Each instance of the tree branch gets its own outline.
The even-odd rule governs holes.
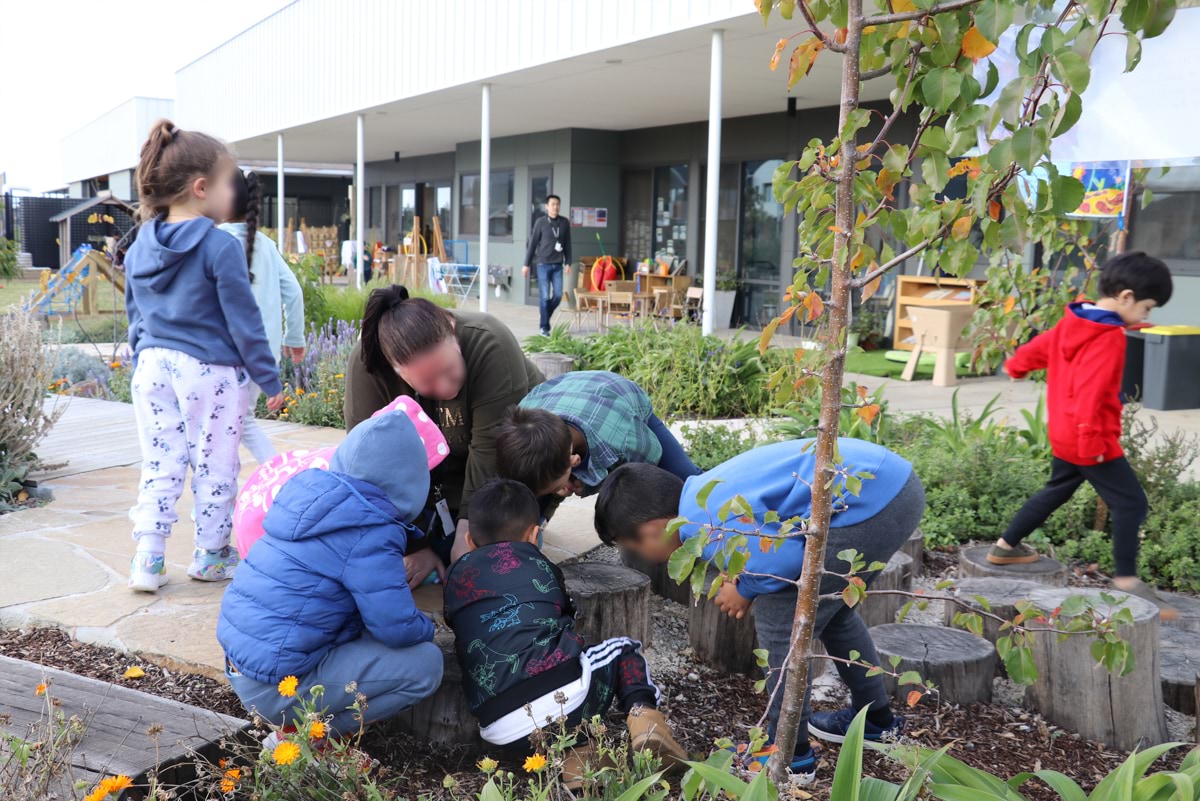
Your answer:
[[[822,32],[814,18],[806,0],[800,0],[797,4],[801,12],[814,35],[821,40],[825,47],[834,52],[841,53],[845,53],[847,49],[845,44],[839,44]]]
[[[939,14],[958,10],[980,4],[981,0],[953,0],[924,10],[920,10],[867,17],[863,21],[864,26],[880,26],[903,22],[912,21]]]
[[[852,285],[856,288],[861,288],[898,265],[905,260],[916,255],[925,249],[936,239],[944,233],[945,227],[933,239],[927,239],[899,254],[884,264],[872,270],[859,278],[852,281]]]

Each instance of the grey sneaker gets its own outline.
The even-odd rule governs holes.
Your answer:
[[[1179,616],[1178,610],[1162,598],[1152,586],[1138,579],[1130,588],[1121,588],[1114,583],[1111,589],[1129,594],[1151,603],[1158,607],[1161,621],[1176,620]]]
[[[1001,565],[1026,564],[1038,561],[1041,557],[1036,550],[1022,543],[1020,543],[1007,549],[999,545],[993,545],[987,556],[987,561],[992,564]]]

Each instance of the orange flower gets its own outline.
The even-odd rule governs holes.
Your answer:
[[[47,692],[48,686],[46,683],[39,683],[35,690],[35,696],[42,696]]]
[[[286,697],[293,697],[296,693],[298,685],[298,680],[296,676],[288,675],[278,683],[278,691],[281,696]]]
[[[240,769],[234,768],[226,771],[220,783],[220,789],[222,793],[229,794],[233,793],[237,789],[237,784],[240,778]]]
[[[325,737],[327,733],[327,727],[325,723],[319,720],[312,723],[310,729],[310,738],[316,740],[321,739]]]
[[[279,743],[275,748],[272,755],[276,764],[281,765],[286,765],[290,764],[300,757],[301,751],[300,747],[296,743],[286,740]]]
[[[532,773],[541,771],[547,763],[546,757],[538,753],[535,753],[524,761],[523,767],[526,772]]]
[[[102,780],[99,786],[102,789],[108,794],[116,794],[132,786],[133,783],[131,777],[124,775],[119,775],[114,777],[109,777]]]

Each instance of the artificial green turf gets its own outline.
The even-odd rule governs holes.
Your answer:
[[[897,378],[903,373],[906,363],[886,360],[886,350],[877,350],[873,351],[853,352],[847,354],[845,368],[847,372],[858,373],[880,377]],[[931,379],[933,374],[933,364],[918,366],[914,378],[918,380]],[[958,376],[966,376],[971,374],[968,369],[958,368]]]

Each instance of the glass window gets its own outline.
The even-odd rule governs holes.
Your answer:
[[[773,190],[773,175],[781,160],[746,161],[743,168],[742,195],[740,276],[744,287],[741,311],[741,322],[759,326],[764,325],[779,313],[781,254],[783,223],[782,204],[776,201]]]
[[[415,220],[416,192],[415,187],[406,187],[401,190],[400,211],[402,237],[410,235],[414,225]]]
[[[382,187],[376,186],[367,188],[367,205],[368,209],[367,220],[367,227],[377,229],[381,228],[382,224]]]
[[[511,238],[513,230],[513,211],[514,173],[511,171],[493,172],[490,177],[490,195],[489,234],[493,237],[506,237]],[[460,235],[479,235],[480,175],[475,175],[463,175],[461,179],[460,210]]]
[[[1143,250],[1166,261],[1173,271],[1193,275],[1200,274],[1200,165],[1172,166],[1164,176],[1160,167],[1152,168],[1142,187],[1151,191],[1151,202],[1143,210],[1141,194],[1133,198],[1128,238],[1128,250]]]
[[[687,200],[688,164],[657,167],[654,171],[654,232],[653,254],[656,259],[686,258],[688,205]]]
[[[650,258],[652,254],[653,225],[652,204],[652,173],[649,169],[624,172],[622,194],[622,251],[631,263]]]
[[[448,238],[450,234],[452,194],[452,190],[449,184],[437,186],[435,198],[436,208],[436,213],[439,219],[443,236]]]
[[[721,165],[720,182],[718,194],[717,271],[730,271],[736,269],[737,261],[737,246],[739,211],[739,197],[741,190],[740,163],[731,163]],[[701,202],[701,243],[706,235],[707,219],[707,202]],[[699,262],[695,271],[695,275],[702,275],[704,266],[704,248],[702,244],[699,250]],[[707,170],[702,171],[702,198],[706,198],[707,186]]]
[[[537,219],[546,215],[545,204],[547,196],[551,193],[552,175],[552,167],[532,167],[529,172],[530,178],[530,201],[531,207],[530,230]],[[563,213],[567,212],[564,208]]]
[[[399,200],[399,186],[387,186],[384,193],[385,219],[385,231],[384,238],[386,243],[393,244],[399,241],[401,234]]]

